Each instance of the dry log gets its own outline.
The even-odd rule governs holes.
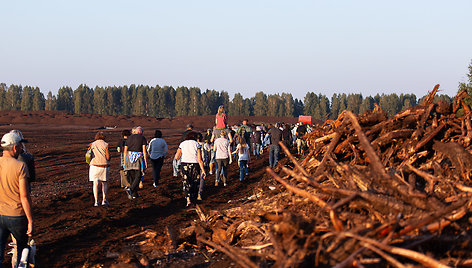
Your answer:
[[[436,212],[423,219],[422,219],[415,223],[409,224],[400,231],[399,230],[398,235],[403,235],[408,233],[432,222],[442,217],[463,206],[468,202],[471,202],[467,200],[461,200],[447,207],[440,211],[436,211]]]
[[[266,171],[268,173],[284,186],[290,191],[296,194],[304,197],[308,199],[316,204],[321,208],[326,209],[329,211],[331,209],[329,205],[323,200],[308,192],[291,185],[276,174],[273,170],[268,167],[267,166]]]
[[[375,240],[363,237],[347,232],[340,234],[357,239],[368,244],[370,244],[390,253],[402,256],[410,259],[422,264],[427,267],[440,268],[445,268],[449,266],[443,264],[438,261],[418,252],[406,249],[390,246],[381,243]]]
[[[427,121],[430,116],[436,105],[433,103],[427,105],[427,109],[425,111],[422,115],[422,117],[418,125],[420,128],[425,129],[425,125]]]
[[[275,237],[273,233],[269,230],[268,233],[270,240],[272,243],[277,254],[276,255],[276,260],[280,267],[283,267],[283,263],[284,265],[286,261],[286,255],[283,251],[280,244]]]
[[[326,141],[329,140],[333,139],[336,135],[336,132],[333,132],[333,133],[326,135],[322,137],[316,139],[312,141],[313,144],[317,143],[321,143]]]
[[[372,144],[374,148],[376,148],[385,146],[390,143],[394,142],[395,139],[401,138],[405,138],[411,136],[411,134],[415,131],[412,129],[399,129],[401,130],[396,130],[389,132],[378,138],[372,141]]]
[[[459,262],[457,266],[460,267],[472,267],[472,259],[468,259],[466,260],[462,260],[464,261]]]
[[[345,173],[343,174],[347,175],[342,177],[350,183],[352,179],[353,187],[353,188],[357,187],[358,188],[362,191],[367,191],[370,189],[371,181],[366,178],[363,177],[360,172],[357,172],[350,167],[352,166],[346,165],[342,165],[342,166],[335,162],[336,166],[336,170],[341,174]]]
[[[281,142],[279,142],[279,144],[285,153],[289,158],[291,161],[295,166],[304,176],[309,177],[309,175],[305,169],[301,166],[295,158],[290,152],[286,146]]]
[[[428,94],[423,100],[421,104],[421,105],[425,106],[430,105],[433,101],[436,94],[439,89],[440,84],[436,84],[432,91],[428,93]]]
[[[399,185],[393,177],[388,175],[378,156],[375,152],[364,133],[355,116],[352,112],[347,112],[346,114],[350,120],[355,130],[360,142],[368,157],[370,161],[370,166],[372,167],[373,171],[379,178],[379,182],[383,185],[395,191],[401,196],[403,201],[409,203],[422,209],[427,209],[427,202],[419,198],[413,197],[409,195],[408,190],[406,185]]]
[[[204,222],[206,221],[206,216],[199,205],[197,203],[196,207],[196,211],[201,221]]]
[[[460,170],[463,177],[466,177],[466,174],[469,173],[472,168],[472,155],[467,151],[460,145],[454,142],[449,142],[447,143],[436,141],[433,146],[434,150],[443,154],[449,158],[456,169]]]
[[[354,266],[355,260],[355,258],[365,250],[365,248],[364,247],[357,250],[353,253],[350,256],[340,263],[332,267],[335,268],[339,268],[352,267],[356,267]]]
[[[411,153],[413,153],[417,151],[424,146],[429,142],[445,127],[445,124],[443,123],[441,123],[437,128],[425,137],[416,145],[414,149]]]
[[[471,117],[470,119],[471,115],[472,114],[468,114],[464,120],[465,122],[467,133],[465,137],[467,141],[466,147],[467,146],[469,145],[472,138],[472,126]]]
[[[211,241],[198,237],[197,240],[198,240],[222,252],[229,256],[232,259],[242,267],[245,268],[257,268],[259,267],[255,264],[244,255],[246,254],[239,253],[238,250],[223,242],[221,246]]]
[[[463,104],[462,100],[467,97],[468,97],[468,94],[466,90],[462,90],[462,91],[458,93],[454,99],[453,106],[453,114],[454,114],[460,109],[461,105],[462,104]],[[470,109],[467,105],[467,108],[464,107],[464,109],[469,109],[470,111]]]
[[[318,166],[316,171],[315,171],[313,176],[316,177],[320,175],[323,171],[324,167],[326,164],[327,158],[331,152],[332,152],[339,141],[341,134],[337,132],[335,132],[335,134],[325,153],[325,154],[319,166]]]
[[[362,243],[363,246],[370,250],[374,252],[386,260],[390,263],[395,267],[400,268],[406,268],[406,266],[405,266],[391,256],[379,249],[370,244],[366,243]]]
[[[363,131],[357,120],[355,116],[352,112],[348,111],[349,112],[346,112],[347,117],[350,119],[353,126],[360,142],[369,159],[374,172],[375,173],[383,179],[389,179],[389,177],[384,168],[378,156],[375,152]]]
[[[471,192],[472,194],[472,187],[470,187],[457,183],[456,182],[455,187],[462,191],[467,192]]]
[[[457,211],[453,214],[447,217],[445,218],[447,219],[442,219],[438,222],[430,224],[424,228],[426,230],[432,233],[441,230],[451,224],[452,222],[462,218],[464,216],[465,216],[469,209],[470,208],[464,207],[462,207]]]

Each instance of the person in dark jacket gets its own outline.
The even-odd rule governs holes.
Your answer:
[[[284,145],[288,148],[292,147],[291,146],[292,137],[289,125],[284,123],[283,125],[282,136],[282,141]]]
[[[297,141],[296,139],[297,147],[297,151],[300,156],[302,154],[304,150],[305,142],[304,137],[307,132],[307,126],[301,122],[297,129]]]
[[[253,155],[257,156],[256,157],[257,160],[261,151],[262,145],[262,138],[263,136],[260,125],[255,128],[255,130],[251,135],[251,142],[253,151]]]
[[[269,125],[270,129],[268,130],[268,134],[270,135],[269,156],[269,165],[270,167],[274,167],[277,165],[279,157],[279,153],[280,149],[279,143],[282,139],[282,131],[278,128],[278,124],[276,124],[275,127],[273,125]]]
[[[127,129],[125,131],[124,129],[121,133],[122,138],[119,141],[117,145],[117,152],[121,153],[120,154],[120,175],[121,187],[124,188],[128,186],[129,186],[129,184],[127,180],[126,175],[123,169],[124,165],[124,154],[123,156],[124,151],[124,147],[126,143],[127,138],[131,135],[131,131]]]

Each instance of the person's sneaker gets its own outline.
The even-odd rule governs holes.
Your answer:
[[[225,187],[228,185],[225,183],[222,185]]]
[[[94,207],[98,207],[99,205],[99,203],[97,201],[95,204],[94,202]]]
[[[102,203],[102,205],[109,205],[109,202],[107,200],[103,200]]]
[[[142,189],[143,187],[143,183],[141,180],[139,184],[139,189]]]
[[[131,191],[129,187],[126,187],[125,190],[128,196],[128,197],[130,200],[133,199],[132,191]]]
[[[156,189],[157,185],[156,183],[155,183],[153,183],[153,187],[155,187]]]
[[[210,173],[208,174],[213,175],[213,172],[211,171],[208,172]]]
[[[218,181],[216,181],[215,184],[215,186],[218,186]]]
[[[199,194],[198,193],[197,200],[201,201],[202,199],[201,195]]]

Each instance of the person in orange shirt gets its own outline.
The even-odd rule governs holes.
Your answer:
[[[27,142],[14,133],[6,133],[1,140],[1,146],[3,150],[3,155],[0,159],[0,267],[2,267],[4,252],[8,237],[11,233],[15,237],[17,245],[17,252],[21,252],[27,245],[28,239],[33,233],[33,225],[32,204],[29,190],[28,175],[27,167],[25,163],[17,160],[23,149],[22,142]],[[18,253],[16,263],[19,263],[19,259],[22,255]]]

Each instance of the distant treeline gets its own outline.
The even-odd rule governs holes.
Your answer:
[[[414,94],[386,94],[364,97],[360,94],[333,94],[330,100],[326,95],[309,92],[304,97],[303,101],[293,97],[291,93],[272,94],[268,95],[262,92],[257,92],[254,97],[245,98],[237,92],[231,101],[229,95],[226,91],[206,90],[202,92],[198,87],[179,87],[175,88],[168,86],[161,87],[157,86],[152,87],[143,85],[98,87],[92,88],[82,84],[74,90],[69,87],[61,87],[56,96],[49,92],[45,97],[38,87],[0,84],[0,110],[19,110],[26,111],[53,110],[66,111],[77,114],[135,115],[143,115],[163,118],[190,115],[203,115],[216,114],[219,105],[224,105],[229,115],[268,116],[288,116],[309,115],[316,119],[324,120],[337,118],[338,114],[347,109],[359,114],[363,113],[374,108],[374,104],[378,104],[388,115],[393,115],[409,107],[417,105],[420,101]],[[436,98],[451,103],[451,98],[446,95],[441,95]]]

